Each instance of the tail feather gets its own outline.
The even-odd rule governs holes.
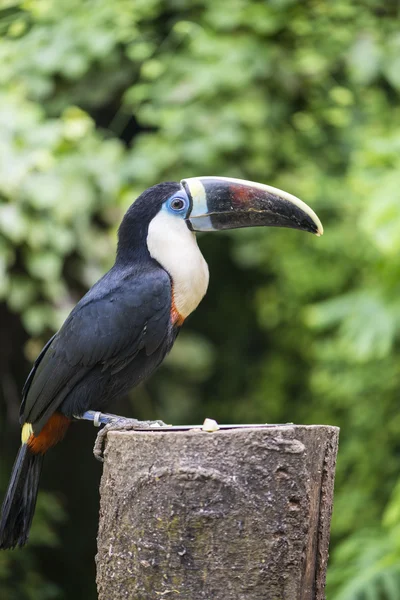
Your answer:
[[[27,444],[22,444],[15,461],[9,485],[2,507],[0,522],[0,549],[12,548],[24,545],[27,541],[35,509],[39,482],[44,455],[40,454],[33,454],[29,449]]]

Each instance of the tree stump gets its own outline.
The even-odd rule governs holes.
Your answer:
[[[324,592],[338,435],[336,427],[282,425],[233,428],[209,433],[198,430],[109,432],[101,486],[101,500],[97,563],[98,600],[154,600],[158,599],[182,600],[325,600]]]

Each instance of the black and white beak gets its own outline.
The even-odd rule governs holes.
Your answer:
[[[323,235],[323,227],[318,217],[310,207],[298,198],[286,192],[270,186],[250,181],[230,178],[209,176],[184,179],[181,183],[189,198],[191,206],[186,218],[188,226],[194,231],[209,231],[260,226],[293,228],[313,233],[318,236]]]

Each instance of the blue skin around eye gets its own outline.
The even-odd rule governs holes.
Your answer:
[[[185,193],[181,192],[182,193],[175,194],[164,203],[163,209],[165,209],[170,213],[179,216],[183,217],[185,216],[189,206],[189,201]],[[171,203],[176,199],[180,199],[184,201],[184,206],[179,210],[172,208]]]

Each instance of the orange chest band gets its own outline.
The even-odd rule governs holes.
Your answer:
[[[60,413],[57,412],[52,415],[38,435],[36,436],[31,432],[26,442],[29,448],[34,454],[43,454],[50,448],[63,439],[70,423],[70,419]],[[22,437],[23,442],[25,442],[24,435],[27,431],[32,432],[32,427],[28,422],[23,426]]]
[[[171,318],[172,324],[178,326],[182,326],[183,323],[185,319],[179,312],[175,304],[174,296],[172,293],[171,314]]]

